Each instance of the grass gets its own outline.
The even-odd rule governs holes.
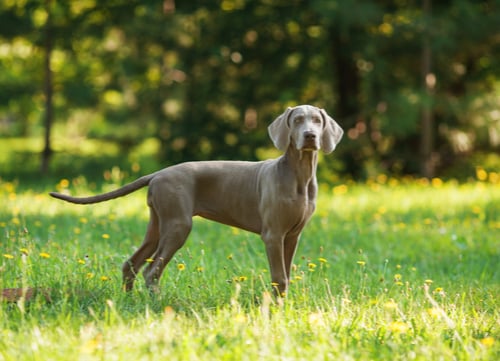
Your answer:
[[[131,294],[121,291],[120,265],[141,243],[147,220],[145,189],[119,200],[92,206],[77,206],[50,199],[45,192],[14,182],[0,181],[0,288],[38,287],[49,293],[50,301],[42,292],[32,299],[0,304],[0,360],[145,360],[167,358],[177,360],[253,360],[257,359],[324,360],[497,360],[500,355],[499,323],[500,267],[500,185],[497,174],[478,171],[478,180],[464,184],[454,182],[388,179],[382,176],[365,184],[348,183],[332,187],[322,186],[316,214],[304,231],[294,263],[293,280],[288,296],[282,302],[271,298],[269,273],[263,245],[258,236],[196,218],[189,241],[168,266],[161,282],[161,295],[150,296],[140,278]],[[82,176],[44,185],[45,191],[64,188],[80,194],[96,192]],[[120,174],[104,183],[104,190],[115,187]]]

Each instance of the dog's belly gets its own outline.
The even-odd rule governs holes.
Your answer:
[[[194,214],[206,219],[230,226],[235,227],[258,234],[262,233],[261,232],[261,226],[260,217],[251,219],[247,219],[246,221],[242,221],[237,219],[230,215],[224,215],[208,212],[201,212]]]

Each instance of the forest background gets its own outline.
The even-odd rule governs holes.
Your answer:
[[[12,163],[2,165],[2,177],[13,178],[24,172],[61,175],[76,167],[75,174],[102,161],[106,154],[104,144],[114,146],[119,157],[144,171],[188,160],[221,159],[261,160],[273,154],[266,130],[269,123],[287,107],[308,102],[326,109],[345,130],[345,137],[334,156],[322,159],[321,179],[334,182],[339,177],[365,179],[380,174],[468,178],[480,167],[491,171],[500,169],[500,16],[500,0],[354,0],[235,0],[159,1],[117,0],[107,1],[5,0],[0,3],[0,140]],[[129,155],[139,153],[148,148],[156,163],[145,163]],[[90,140],[97,142],[97,151],[86,157],[83,146]]]

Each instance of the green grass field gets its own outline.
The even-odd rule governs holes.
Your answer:
[[[0,305],[0,360],[258,360],[500,360],[499,307],[500,283],[500,182],[497,174],[478,171],[478,180],[464,184],[454,182],[386,179],[382,176],[363,185],[349,183],[332,187],[322,186],[317,211],[303,233],[294,263],[293,280],[288,296],[281,302],[270,296],[271,285],[263,243],[257,235],[198,219],[186,245],[168,266],[161,281],[161,295],[148,294],[141,277],[130,294],[121,290],[121,265],[141,243],[148,216],[144,189],[125,198],[91,206],[77,206],[52,199],[44,192],[11,182],[0,182],[0,289],[34,287],[40,290],[35,297],[9,302],[4,298]],[[96,192],[83,177],[45,185],[46,191],[67,188],[73,193],[86,194]],[[110,180],[102,187],[107,190],[118,186]]]

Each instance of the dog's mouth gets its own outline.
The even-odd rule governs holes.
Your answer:
[[[318,143],[317,145],[315,141],[311,141],[309,142],[305,142],[300,149],[302,151],[306,151],[310,152],[319,150],[319,148]]]
[[[305,146],[301,148],[301,151],[311,152],[316,151],[318,150],[316,146]]]

